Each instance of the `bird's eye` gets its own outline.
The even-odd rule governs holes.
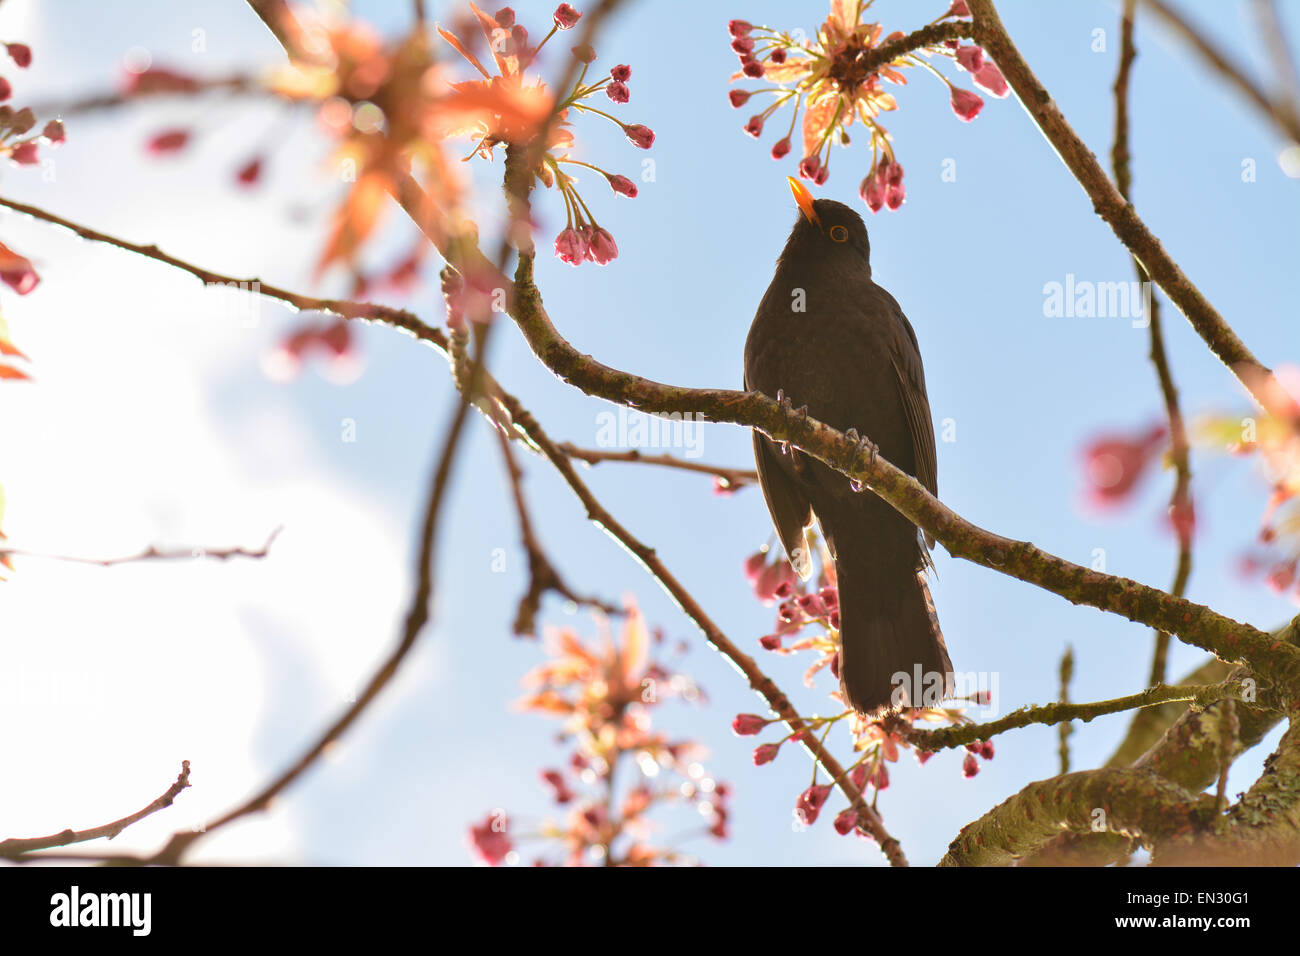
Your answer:
[[[829,231],[829,235],[835,242],[846,242],[849,237],[848,230],[843,226],[838,224],[831,227]]]

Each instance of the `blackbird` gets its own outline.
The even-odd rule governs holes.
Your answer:
[[[789,179],[800,212],[749,331],[744,352],[744,386],[781,401],[789,413],[809,415],[844,432],[936,492],[936,448],[916,333],[893,297],[871,279],[868,234],[861,216],[841,202],[814,198],[800,182]],[[838,667],[844,701],[860,713],[875,716],[907,706],[933,706],[952,692],[952,667],[923,575],[933,542],[882,499],[816,459],[754,431],[754,451],[760,483],[776,530],[795,570],[806,581],[812,570],[807,533],[815,516],[833,560],[838,587],[841,648]]]

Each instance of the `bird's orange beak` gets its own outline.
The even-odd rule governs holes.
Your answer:
[[[786,177],[797,204],[803,215],[809,222],[820,227],[820,222],[813,205],[814,198],[808,189],[799,181],[793,177]]]

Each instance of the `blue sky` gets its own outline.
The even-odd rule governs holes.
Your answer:
[[[16,544],[63,553],[128,553],[146,544],[257,544],[276,523],[287,527],[271,558],[258,564],[89,570],[27,560],[0,600],[0,647],[10,679],[24,690],[0,742],[25,768],[26,793],[0,795],[0,837],[102,822],[162,791],[182,756],[195,761],[195,786],[173,809],[118,838],[143,849],[227,806],[299,753],[392,643],[410,592],[414,533],[435,441],[455,398],[440,357],[383,327],[359,331],[366,372],[345,387],[310,372],[286,385],[264,375],[263,356],[296,322],[288,309],[266,302],[254,328],[236,327],[203,288],[158,266],[9,215],[0,217],[0,239],[37,261],[42,288],[0,304],[39,381],[23,394],[0,393],[0,477],[9,492],[5,528]],[[1104,548],[1108,570],[1164,587],[1173,575],[1174,544],[1159,520],[1172,476],[1153,474],[1124,513],[1103,519],[1081,508],[1080,447],[1097,431],[1140,429],[1162,413],[1144,331],[1122,318],[1047,318],[1043,286],[1067,280],[1129,281],[1130,260],[1014,98],[989,102],[973,124],[957,120],[937,79],[914,70],[887,125],[908,178],[903,210],[868,217],[874,275],[903,305],[920,339],[935,422],[953,420],[956,440],[938,444],[940,497],[975,523],[1086,565]],[[579,350],[644,376],[685,385],[739,387],[743,339],[795,214],[781,164],[739,129],[751,111],[728,106],[728,17],[811,31],[826,16],[826,4],[750,1],[742,5],[634,3],[598,42],[599,65],[632,64],[632,100],[618,114],[655,128],[654,178],[630,201],[589,182],[583,195],[619,242],[620,258],[606,268],[540,259],[536,276],[552,318]],[[508,633],[526,579],[495,438],[476,420],[463,449],[440,549],[434,621],[400,678],[337,752],[263,818],[204,845],[213,857],[322,863],[465,864],[464,827],[499,806],[523,822],[552,812],[536,771],[563,760],[550,720],[509,710],[541,648]],[[222,270],[324,295],[347,291],[338,275],[313,286],[310,274],[334,193],[312,125],[275,109],[213,99],[71,118],[52,183],[33,170],[5,170],[3,194]],[[1134,199],[1141,215],[1193,280],[1266,364],[1297,361],[1293,284],[1300,196],[1275,159],[1284,143],[1149,19],[1140,24],[1132,90]],[[636,598],[651,623],[691,645],[683,664],[708,692],[707,705],[665,704],[655,719],[710,747],[709,770],[734,786],[732,839],[686,844],[713,865],[883,863],[877,852],[820,824],[802,833],[790,824],[812,767],[794,751],[759,769],[728,723],[762,704],[629,557],[585,519],[582,508],[544,463],[527,459],[527,491],[552,558],[576,590]],[[1054,699],[1060,653],[1074,646],[1076,701],[1139,691],[1148,667],[1150,632],[937,552],[935,598],[957,668],[998,674],[1003,709]],[[112,85],[129,50],[146,48],[156,63],[207,75],[276,61],[277,45],[243,7],[228,3],[83,5],[10,1],[0,11],[2,37],[31,42],[36,63],[14,81],[17,102],[52,102]],[[734,641],[756,654],[772,616],[750,596],[740,564],[770,533],[758,491],[717,499],[703,477],[608,463],[587,474],[601,502],[653,547]],[[914,863],[935,863],[959,828],[1030,781],[1056,772],[1054,728],[1009,733],[975,780],[962,779],[958,754],[901,763],[879,808]],[[998,8],[1022,52],[1082,138],[1104,160],[1110,148],[1118,5],[1005,0]],[[1192,466],[1200,526],[1189,598],[1264,628],[1282,624],[1296,608],[1233,570],[1256,528],[1267,493],[1249,463],[1197,449]],[[493,370],[557,438],[592,446],[608,404],[582,396],[542,369],[512,328],[501,329]],[[1169,356],[1189,414],[1247,408],[1241,390],[1174,309],[1164,305]],[[1264,63],[1245,5],[1186,1],[1181,6],[1252,66]],[[581,157],[635,177],[646,155],[590,116],[576,126]],[[1075,767],[1106,759],[1127,722],[1116,716],[1075,728]],[[837,153],[823,195],[852,203],[869,161],[862,143]],[[140,143],[156,129],[181,123],[201,130],[194,147],[168,164],[144,161]],[[749,435],[724,424],[703,431],[702,460],[748,466]],[[802,660],[759,657],[805,711],[826,710],[825,691],[801,688]],[[268,137],[280,143],[257,194],[236,192],[232,169]],[[943,6],[879,0],[873,10],[888,30],[916,28]],[[390,34],[405,28],[406,3],[356,3],[355,10]],[[435,281],[393,302],[436,322],[442,315]],[[395,259],[413,240],[409,225],[393,214],[374,260]],[[1248,786],[1268,750],[1259,747],[1233,770],[1231,793]],[[594,634],[592,622],[548,600],[545,620]],[[558,196],[537,199],[544,238],[563,226]],[[546,22],[552,3],[515,4],[526,26]],[[1202,652],[1175,645],[1171,675],[1197,664]],[[357,442],[340,441],[341,420],[357,422]],[[507,550],[507,573],[491,570],[496,548]],[[500,166],[475,173],[487,191]]]

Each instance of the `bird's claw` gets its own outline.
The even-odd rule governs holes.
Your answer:
[[[777,401],[781,407],[783,413],[787,420],[794,423],[801,423],[808,418],[808,408],[806,404],[801,406],[797,409],[793,407],[792,401],[787,397],[782,389],[778,389],[777,396]]]
[[[855,428],[850,428],[845,431],[845,435],[854,445],[854,454],[855,458],[865,450],[868,455],[868,467],[874,466],[879,447],[867,437],[859,434]],[[854,491],[862,491],[864,486],[862,482],[856,479],[850,479]]]

